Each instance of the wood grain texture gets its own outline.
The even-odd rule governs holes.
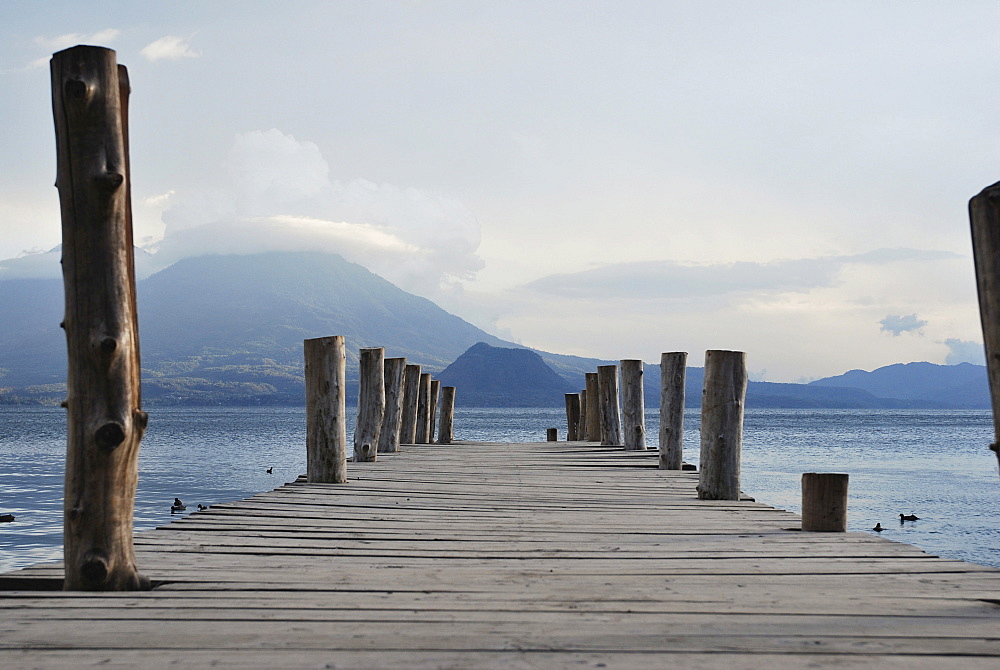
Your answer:
[[[0,590],[0,665],[6,667],[158,666],[408,668],[465,667],[857,667],[995,667],[1000,660],[1000,570],[934,557],[916,548],[867,533],[801,533],[799,516],[747,499],[698,501],[696,472],[658,469],[658,455],[580,442],[480,443],[457,441],[449,445],[414,445],[371,462],[352,464],[352,485],[309,484],[304,478],[245,500],[220,504],[135,537],[136,555],[158,587],[149,592],[106,594]],[[61,564],[44,564],[16,572],[20,586],[61,574]]]
[[[148,418],[141,408],[139,346],[131,220],[127,128],[129,83],[126,69],[116,63],[115,51],[98,47],[80,46],[55,53],[51,61],[52,107],[56,133],[58,186],[62,224],[62,263],[65,297],[64,327],[68,354],[67,393],[67,449],[64,504],[65,589],[77,590],[126,590],[148,588],[148,583],[137,570],[132,544],[132,521],[138,474],[139,447]]]
[[[676,470],[681,469],[683,461],[683,442],[684,428],[683,423],[685,398],[687,352],[668,352],[661,354],[660,369],[661,376],[659,446],[660,468]]]

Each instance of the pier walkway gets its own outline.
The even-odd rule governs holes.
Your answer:
[[[931,556],[918,549],[864,533],[800,533],[798,516],[751,501],[709,502],[696,500],[697,473],[658,470],[651,452],[629,452],[588,443],[456,443],[452,445],[406,445],[400,454],[380,454],[377,463],[351,463],[347,485],[289,484],[238,502],[221,504],[135,537],[140,570],[159,586],[150,592],[99,594],[41,590],[62,580],[60,564],[41,565],[0,576],[0,667],[447,668],[769,668],[817,666],[899,668],[1000,667],[1000,570]]]

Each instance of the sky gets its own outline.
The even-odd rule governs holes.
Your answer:
[[[0,260],[0,278],[57,274],[60,232],[48,61],[54,52],[78,44],[106,46],[129,68],[132,189],[136,243],[151,254],[150,271],[195,254],[317,249],[336,252],[498,336],[545,351],[608,359],[640,358],[656,364],[661,352],[686,351],[697,366],[707,349],[746,350],[751,379],[796,382],[897,363],[983,363],[967,210],[968,199],[1000,178],[1000,37],[1000,2],[842,1],[350,1],[91,3],[6,0],[0,4]]]

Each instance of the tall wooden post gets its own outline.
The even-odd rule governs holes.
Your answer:
[[[441,415],[438,442],[440,444],[451,444],[454,439],[454,433],[453,429],[456,392],[456,387],[448,386],[442,387]]]
[[[683,463],[683,446],[686,369],[687,352],[670,352],[661,354],[660,369],[661,382],[660,397],[659,462],[660,469],[681,470]]]
[[[623,445],[621,425],[618,375],[618,365],[613,365],[598,366],[598,391],[600,399],[601,435],[601,445]]]
[[[430,438],[429,434],[430,424],[430,393],[432,377],[431,373],[421,373],[419,380],[415,442],[418,444],[425,444],[429,442]]]
[[[702,403],[700,468],[698,489],[698,499],[713,500],[738,500],[740,493],[740,465],[745,395],[748,380],[746,366],[746,356],[745,352],[708,350],[705,357],[704,384]]]
[[[845,532],[847,524],[848,484],[849,475],[838,473],[804,473],[801,480],[802,496],[802,530],[816,532]]]
[[[565,402],[567,422],[567,441],[575,441],[579,439],[580,411],[580,396],[576,393],[565,393]]]
[[[585,384],[587,396],[586,432],[588,441],[597,442],[602,441],[601,428],[601,421],[600,398],[598,378],[598,373],[585,373]]]
[[[439,403],[441,383],[440,380],[436,380],[432,379],[431,383],[429,408],[430,412],[430,425],[428,433],[428,442],[433,444],[435,432],[437,427],[437,416]]]
[[[400,441],[404,444],[414,444],[416,440],[417,420],[417,410],[420,382],[421,366],[416,364],[406,364],[404,371],[403,411]]]
[[[362,348],[359,357],[359,392],[357,418],[354,435],[354,462],[369,462],[377,460],[377,448],[385,411],[384,348]]]
[[[586,431],[587,403],[587,394],[586,389],[582,389],[579,394],[580,398],[580,416],[578,426],[578,432],[577,439],[581,441],[586,441],[588,438]]]
[[[641,360],[627,359],[621,361],[623,434],[625,450],[646,450],[645,438],[646,434],[644,413],[643,364]]]
[[[332,336],[304,340],[306,408],[306,420],[307,480],[312,483],[343,483],[347,482],[346,469],[346,416],[345,393],[346,351],[344,336]]]
[[[133,514],[138,475],[139,448],[149,417],[141,410],[139,349],[132,240],[127,126],[129,84],[126,68],[117,65],[115,51],[98,47],[78,46],[54,54],[50,64],[52,103],[57,149],[57,176],[62,224],[62,263],[65,298],[64,326],[68,353],[67,394],[67,450],[64,504],[64,589],[69,590],[147,590],[151,583],[137,571],[133,542]]]
[[[403,410],[403,378],[406,362],[406,358],[386,358],[383,362],[385,395],[385,409],[382,426],[379,434],[378,453],[395,453],[399,449]]]
[[[975,268],[987,367],[992,401],[994,428],[994,441],[989,447],[995,452],[1000,464],[1000,182],[986,188],[970,200],[969,207]]]

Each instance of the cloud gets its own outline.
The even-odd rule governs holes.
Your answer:
[[[83,44],[99,46],[106,46],[112,43],[120,34],[120,30],[112,28],[108,28],[91,34],[69,33],[50,38],[42,36],[34,38],[34,43],[50,52],[57,52],[74,46]],[[35,68],[47,66],[51,56],[44,56],[31,62],[28,67]]]
[[[757,262],[742,262],[708,265],[685,264],[673,261],[656,261],[621,263],[575,273],[550,275],[526,284],[523,288],[564,297],[598,299],[603,298],[636,299],[701,297],[727,294],[773,292],[807,292],[813,289],[835,285],[842,269],[851,264],[882,265],[895,262],[919,260],[928,261],[958,258],[958,254],[942,251],[907,249],[877,249],[863,254]]]
[[[162,240],[152,246],[163,265],[190,256],[211,253],[255,253],[272,250],[319,250],[338,253],[411,292],[437,296],[461,291],[461,282],[472,277],[484,264],[476,253],[480,242],[480,225],[469,209],[456,200],[424,190],[381,184],[358,178],[347,181],[331,180],[329,165],[316,144],[272,129],[238,134],[225,161],[225,181],[171,194],[162,217],[165,228]]]
[[[945,359],[945,363],[949,365],[954,365],[965,362],[980,365],[986,365],[984,346],[981,342],[967,341],[950,337],[942,342],[951,350]]]
[[[151,61],[168,60],[180,60],[186,58],[193,58],[201,56],[201,52],[192,50],[189,44],[195,35],[193,34],[185,38],[177,36],[169,35],[160,38],[141,49],[140,54]]]
[[[888,315],[879,322],[881,331],[890,333],[894,336],[899,336],[905,332],[914,332],[920,334],[923,327],[927,325],[928,321],[919,319],[916,314],[904,315]]]

